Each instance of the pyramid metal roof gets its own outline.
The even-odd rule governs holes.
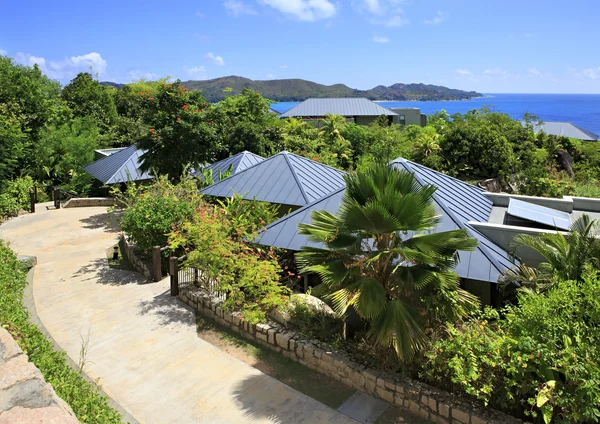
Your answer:
[[[365,98],[310,98],[280,115],[281,118],[300,117],[312,117],[323,116],[330,114],[348,117],[359,116],[381,116],[379,115],[394,116],[398,114],[383,107],[372,101]]]
[[[321,198],[331,192],[345,186],[343,178],[346,173],[342,171],[303,157],[284,151],[255,164],[229,177],[201,190],[201,194],[219,197],[231,197],[234,193],[242,195],[246,199],[254,199],[271,203],[298,206],[303,206]]]
[[[138,149],[134,144],[108,156],[98,160],[84,167],[85,171],[103,183],[107,185],[131,181],[140,181],[154,178],[149,171],[143,172],[139,169],[141,162],[141,157],[145,151]]]
[[[213,178],[217,179],[220,173],[224,173],[232,167],[232,175],[242,171],[264,160],[264,158],[248,151],[244,151],[219,161],[205,166],[202,169],[208,170],[212,169],[213,174]],[[199,171],[196,175],[200,176],[203,174]]]
[[[447,231],[466,228],[471,236],[477,238],[480,243],[474,252],[459,252],[460,260],[456,268],[457,274],[462,278],[492,282],[496,282],[502,271],[514,265],[508,258],[507,253],[469,225],[469,221],[487,222],[493,203],[483,194],[483,190],[464,182],[410,161],[401,158],[393,161],[392,166],[413,173],[420,184],[430,184],[437,187],[433,199],[442,218],[435,231]],[[261,232],[255,241],[260,244],[298,251],[303,246],[323,247],[320,245],[309,241],[307,237],[298,233],[298,223],[311,223],[311,215],[313,211],[326,210],[334,214],[338,212],[346,188],[342,188],[314,202],[291,213],[266,227],[266,231]]]

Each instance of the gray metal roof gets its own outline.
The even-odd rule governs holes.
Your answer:
[[[126,149],[123,147],[118,147],[120,148],[115,148],[99,149],[95,150],[95,154],[96,153],[101,157],[106,157],[111,155],[124,149]]]
[[[132,145],[86,166],[83,169],[88,173],[105,184],[109,185],[123,182],[134,181],[139,181],[154,178],[149,172],[142,172],[139,168],[141,161],[140,157],[145,152],[139,149],[134,145]]]
[[[534,126],[534,132],[538,133],[542,131],[547,134],[579,139],[585,141],[597,141],[600,137],[596,134],[571,123],[567,122],[544,122],[540,125]],[[525,121],[521,123],[525,126]]]
[[[345,185],[343,178],[346,173],[342,171],[294,154],[284,151],[262,161],[246,169],[201,190],[202,194],[220,197],[229,197],[236,193],[241,195],[246,199],[254,199],[272,203],[299,206],[306,205]]]
[[[398,114],[377,104],[365,98],[310,98],[280,115],[281,118],[298,117],[318,117],[330,114],[348,117],[357,116],[379,116],[381,115],[394,116]]]
[[[456,268],[456,272],[460,277],[474,280],[496,282],[501,272],[513,265],[505,251],[468,225],[469,221],[487,222],[493,203],[484,195],[481,189],[405,159],[397,159],[391,163],[398,168],[413,173],[420,184],[432,184],[438,188],[433,197],[442,219],[436,231],[447,231],[466,228],[470,235],[478,239],[479,245],[474,252],[459,252],[460,261]],[[307,237],[298,233],[298,223],[311,223],[311,211],[326,210],[334,214],[338,212],[345,190],[342,188],[294,212],[267,226],[265,231],[260,234],[255,241],[260,244],[298,251],[303,246],[321,247],[320,245],[309,241]]]
[[[218,180],[219,172],[224,173],[232,166],[232,175],[242,171],[264,160],[264,158],[248,151],[244,151],[230,157],[203,167],[203,169],[208,170],[212,169],[214,180]],[[197,175],[201,176],[202,172],[198,172]]]

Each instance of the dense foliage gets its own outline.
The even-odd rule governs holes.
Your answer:
[[[171,184],[166,178],[162,177],[153,185],[137,187],[132,184],[122,201],[129,206],[124,210],[121,222],[121,227],[130,241],[134,242],[139,251],[148,253],[155,246],[163,247],[167,245],[169,232],[178,225],[191,219],[197,207],[201,204],[196,183],[192,180],[188,180],[176,186]]]
[[[443,111],[431,116],[427,127],[390,125],[387,119],[377,120],[370,126],[360,126],[337,117],[327,117],[315,125],[294,119],[282,120],[270,111],[270,101],[277,92],[264,90],[248,81],[228,80],[214,81],[211,90],[218,90],[219,104],[210,104],[212,91],[187,91],[198,87],[190,83],[187,88],[178,81],[141,81],[117,86],[101,84],[89,73],[81,73],[64,87],[42,75],[38,68],[18,65],[8,58],[0,56],[0,78],[6,82],[0,89],[0,194],[6,181],[25,175],[44,185],[59,185],[83,195],[94,193],[99,184],[83,171],[82,167],[92,161],[94,149],[136,144],[146,150],[143,166],[176,181],[190,168],[199,169],[199,165],[216,161],[245,150],[265,156],[287,150],[344,170],[365,169],[376,161],[404,157],[462,179],[477,180],[496,178],[504,189],[538,196],[600,196],[600,144],[534,133],[535,117],[525,116],[525,126],[504,114],[483,110],[449,116]],[[419,93],[416,98],[440,92],[434,87],[419,85],[396,85],[388,89]],[[272,88],[279,93],[294,85],[292,81],[287,85]],[[378,86],[376,95],[386,97],[386,89]]]
[[[322,294],[331,300],[337,312],[343,316],[352,307],[369,325],[367,336],[375,345],[392,346],[400,357],[409,359],[426,344],[426,330],[437,323],[463,318],[476,309],[479,303],[474,296],[459,288],[459,277],[453,272],[458,250],[470,251],[476,247],[477,241],[469,236],[464,229],[442,232],[430,232],[438,223],[439,217],[432,200],[436,187],[417,184],[413,174],[399,171],[385,164],[375,164],[366,171],[345,177],[347,189],[337,216],[325,211],[313,211],[312,224],[299,224],[299,232],[308,236],[309,240],[325,246],[321,248],[304,246],[297,256],[302,272],[319,274],[323,283],[315,288],[315,293]],[[425,233],[410,237],[406,234]]]
[[[270,206],[256,207],[253,202],[244,201],[237,197],[228,204],[223,206],[206,203],[197,208],[192,219],[182,224],[169,235],[170,245],[173,250],[184,250],[188,253],[184,266],[201,270],[202,284],[214,286],[210,288],[226,295],[223,307],[229,310],[239,310],[245,320],[253,323],[264,322],[269,311],[286,303],[290,291],[280,283],[280,268],[275,254],[272,250],[263,254],[246,241],[256,234],[256,229],[273,216]]]
[[[508,308],[501,319],[496,311],[489,310],[480,319],[468,321],[463,325],[447,325],[447,337],[440,338],[426,355],[422,376],[432,383],[468,393],[494,407],[506,410],[520,416],[541,417],[547,422],[573,423],[597,422],[600,418],[600,371],[598,361],[600,356],[600,279],[596,270],[587,273],[581,282],[562,281],[544,294],[521,294],[518,306]]]
[[[5,218],[17,216],[20,210],[28,210],[30,207],[30,193],[33,187],[33,180],[28,176],[9,181],[6,181],[4,189],[0,197],[0,223]]]
[[[54,351],[53,345],[37,327],[30,322],[28,313],[21,303],[24,289],[26,285],[25,273],[16,256],[1,239],[0,241],[0,325],[8,330],[31,361],[39,368],[47,382],[51,384],[58,395],[70,405],[79,420],[83,423],[103,424],[108,423],[121,423],[121,418],[119,413],[110,407],[107,399],[100,394],[97,386],[87,381],[81,373],[71,368],[67,363],[63,352]]]

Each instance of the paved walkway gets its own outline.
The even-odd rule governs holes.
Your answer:
[[[148,283],[136,273],[108,268],[104,252],[116,243],[118,231],[105,208],[93,207],[49,210],[38,204],[37,213],[17,218],[0,226],[0,237],[10,242],[12,248],[20,254],[37,256],[38,262],[33,279],[33,295],[39,317],[51,335],[75,362],[79,361],[83,340],[89,340],[85,369],[90,377],[98,380],[105,392],[141,423],[243,423],[247,422],[292,423],[357,423],[351,419],[236,359],[197,337],[193,312],[168,294],[168,279],[158,283]]]

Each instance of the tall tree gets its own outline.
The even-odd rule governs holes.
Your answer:
[[[401,172],[384,164],[375,164],[365,171],[346,177],[347,189],[337,216],[325,211],[313,212],[311,224],[299,224],[299,232],[325,248],[305,247],[297,256],[303,272],[316,272],[323,280],[314,293],[323,293],[331,299],[337,312],[344,315],[351,306],[369,323],[368,337],[378,345],[393,346],[400,357],[409,358],[426,340],[426,327],[434,322],[463,317],[479,304],[476,298],[458,287],[458,277],[452,270],[458,259],[457,250],[469,251],[476,249],[477,241],[469,236],[464,229],[445,232],[430,232],[440,220],[431,197],[437,188],[429,185],[421,186],[410,173]]]
[[[283,140],[283,134],[276,115],[270,112],[270,101],[266,99],[259,93],[248,88],[244,88],[241,94],[227,97],[219,103],[215,111],[218,115],[219,129],[219,136],[223,149],[218,156],[218,160],[245,150],[264,156],[269,156],[278,152]]]
[[[153,170],[161,174],[169,175],[172,180],[177,180],[188,166],[197,168],[201,165],[215,160],[222,147],[217,136],[217,125],[214,107],[206,102],[199,91],[189,92],[178,80],[173,83],[164,83],[153,93],[141,92],[137,93],[143,100],[145,111],[145,123],[151,128],[135,143],[146,152],[142,156],[143,163],[140,167],[144,170]]]
[[[87,73],[79,73],[68,85],[64,87],[62,94],[63,98],[71,109],[75,117],[90,117],[94,120],[101,131],[106,132],[114,125],[117,119],[117,112],[112,93],[115,88],[102,86],[98,81],[94,80],[91,74]]]

